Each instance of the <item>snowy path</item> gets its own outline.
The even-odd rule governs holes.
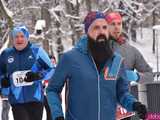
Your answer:
[[[134,46],[141,52],[145,59],[153,69],[154,73],[157,69],[156,62],[157,64],[156,54],[153,54],[152,51],[153,37],[152,30],[150,29],[143,28],[143,35],[141,36],[140,32],[142,31],[138,30],[137,31],[137,42],[130,41],[130,45],[131,44]],[[159,48],[160,48],[160,40],[159,42]],[[160,39],[160,36],[157,38]],[[160,53],[160,49],[159,49],[159,53]],[[159,33],[160,35],[160,32]],[[160,64],[159,65],[160,67]]]

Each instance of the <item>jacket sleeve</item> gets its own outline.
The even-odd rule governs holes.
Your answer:
[[[117,82],[117,99],[120,105],[121,105],[129,111],[132,111],[133,110],[132,105],[133,107],[133,103],[137,101],[135,97],[131,95],[131,93],[129,91],[129,81],[127,79],[126,74],[125,70],[126,72],[124,65],[122,64],[120,68],[119,75]]]
[[[69,61],[66,55],[64,54],[60,60],[56,68],[55,72],[53,76],[49,82],[49,83],[46,93],[47,91],[47,96],[49,104],[51,109],[53,120],[55,120],[56,117],[63,116],[63,113],[61,103],[60,95],[66,79],[69,77],[69,69],[68,71],[69,67],[68,68],[69,64]]]
[[[140,77],[139,79],[139,83],[145,84],[151,82],[153,82],[154,78],[153,76],[152,69],[145,60],[141,53],[135,48],[134,52],[135,50],[135,62],[134,66],[138,73]]]
[[[3,77],[4,79],[5,75],[7,78],[7,73],[5,60],[6,56],[5,58],[5,51],[3,51],[0,56],[0,84]]]
[[[55,70],[55,66],[51,61],[48,55],[43,48],[40,47],[38,50],[38,52],[36,56],[36,60],[35,64],[33,64],[32,68],[31,68],[33,72],[39,71],[44,76],[42,80],[49,80],[53,74]]]
[[[0,83],[2,82],[1,81],[6,75],[7,77],[7,73],[5,60],[6,56],[5,58],[5,51],[3,51],[0,56]],[[2,88],[1,83],[0,85],[1,90],[1,94],[3,94],[1,95],[8,96],[10,92],[10,88],[9,87],[7,88]]]

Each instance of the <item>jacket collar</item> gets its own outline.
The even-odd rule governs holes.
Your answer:
[[[117,44],[121,45],[126,43],[126,39],[128,39],[122,34],[121,34],[118,39],[116,39],[111,36],[110,37],[109,39],[113,41],[114,42],[119,43]]]
[[[75,48],[79,50],[80,52],[84,54],[88,54],[88,39],[87,35],[83,35],[77,43],[76,42]]]
[[[121,63],[123,59],[120,54],[119,54],[116,52],[114,52],[113,58],[112,58],[107,61],[106,62],[105,66],[109,66],[109,64],[111,64],[110,68],[111,67],[109,72],[109,76],[117,76],[117,74],[120,68]],[[88,49],[88,40],[87,35],[83,35],[77,43],[76,42],[75,49],[78,49],[81,53],[85,54],[89,54]]]

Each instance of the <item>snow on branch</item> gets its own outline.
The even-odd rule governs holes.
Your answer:
[[[4,0],[1,0],[3,7],[6,12],[8,16],[12,18],[13,14],[13,12],[12,12],[6,7],[5,2]]]
[[[59,21],[57,22],[61,23],[60,20],[59,16],[55,13],[54,9],[49,9],[50,14],[54,16],[52,17],[55,17],[56,21]]]
[[[81,3],[82,0],[68,0],[68,3],[69,1],[72,5],[73,3],[73,6],[76,6],[78,1],[78,3]]]
[[[78,16],[74,16],[69,14],[65,14],[65,17],[67,17],[79,20],[80,19],[82,19]]]

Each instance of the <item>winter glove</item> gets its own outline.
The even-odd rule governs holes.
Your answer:
[[[126,70],[126,74],[127,78],[129,81],[133,81],[138,82],[138,81],[140,77],[138,73],[133,71],[134,70]]]
[[[34,72],[30,72],[32,71],[28,72],[27,71],[26,76],[24,80],[26,82],[31,82],[42,79],[43,77],[41,73],[37,72],[36,73]]]
[[[54,120],[64,120],[64,117],[62,116],[58,117]]]
[[[133,105],[133,110],[136,111],[140,119],[141,119],[145,120],[147,112],[146,106],[145,105],[140,103],[141,102],[134,102]]]
[[[5,78],[1,79],[1,87],[3,88],[7,88],[11,86],[10,81],[7,77],[3,77]]]

